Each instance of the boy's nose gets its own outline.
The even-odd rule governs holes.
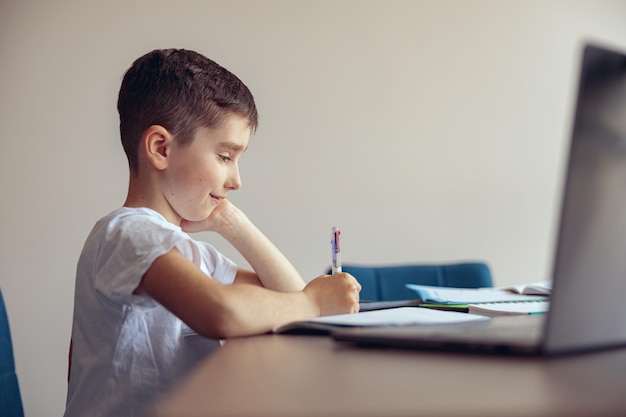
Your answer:
[[[232,173],[229,177],[226,187],[231,190],[237,190],[242,187],[240,186],[242,185],[240,176],[239,171],[238,169],[234,169]]]

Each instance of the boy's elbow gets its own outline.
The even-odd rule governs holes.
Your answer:
[[[199,333],[206,337],[217,339],[227,339],[243,335],[241,331],[232,323],[230,319],[226,318],[217,320],[213,323],[207,324],[203,330],[198,332]]]
[[[223,306],[216,310],[214,310],[200,318],[194,323],[189,325],[199,334],[208,338],[221,339],[226,339],[244,335],[245,332],[238,314],[227,307]]]

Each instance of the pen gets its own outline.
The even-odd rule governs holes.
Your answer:
[[[340,235],[341,233],[338,227],[331,227],[331,239],[332,261],[332,274],[342,272],[341,256],[340,243]]]

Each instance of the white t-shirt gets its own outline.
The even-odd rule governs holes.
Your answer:
[[[71,374],[68,389],[65,417],[84,416],[137,416],[154,409],[159,396],[196,363],[219,346],[219,341],[202,337],[194,333],[178,318],[145,293],[133,295],[142,277],[155,260],[175,247],[211,278],[225,284],[232,284],[238,267],[209,244],[194,240],[180,228],[170,223],[158,213],[146,208],[120,208],[98,221],[86,241],[77,266],[74,313],[72,333],[73,347]]]

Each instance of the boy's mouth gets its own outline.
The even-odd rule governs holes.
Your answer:
[[[216,195],[211,193],[210,192],[210,196],[215,200],[218,202],[219,202],[226,197]]]

